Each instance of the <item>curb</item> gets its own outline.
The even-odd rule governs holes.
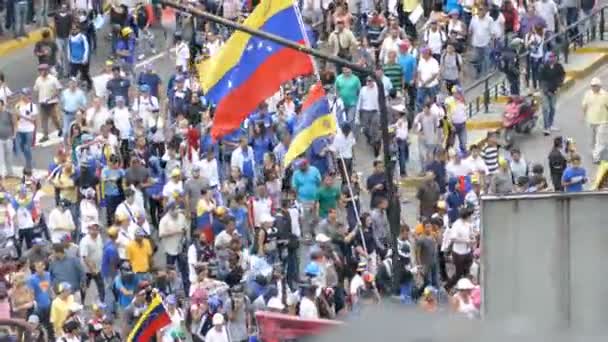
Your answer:
[[[0,56],[4,56],[26,47],[34,44],[42,39],[42,32],[45,30],[51,30],[52,33],[52,27],[48,26],[46,27],[40,28],[29,32],[27,37],[23,37],[7,41],[0,44]]]

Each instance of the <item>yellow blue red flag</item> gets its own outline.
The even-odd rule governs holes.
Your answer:
[[[294,135],[288,150],[284,158],[284,165],[287,166],[295,159],[309,148],[316,139],[336,133],[337,126],[335,116],[332,111],[322,85],[318,82],[311,87],[305,100],[302,106],[302,111],[294,130]]]
[[[171,319],[166,310],[163,304],[160,296],[156,295],[152,300],[148,307],[139,319],[133,329],[129,334],[127,338],[127,342],[146,342],[151,341],[153,336],[155,336],[158,331],[171,323]]]
[[[209,59],[200,63],[197,67],[201,85],[207,97],[216,107],[211,134],[216,139],[238,128],[248,115],[255,111],[261,103],[278,91],[282,84],[299,76],[312,74],[314,70],[311,58],[307,54],[237,30],[220,50]],[[298,13],[292,0],[263,0],[243,23],[248,27],[261,30],[304,45],[305,40]]]

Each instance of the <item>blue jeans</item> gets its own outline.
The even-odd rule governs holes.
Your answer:
[[[56,43],[58,48],[57,55],[57,63],[59,67],[58,73],[62,76],[66,77],[69,73],[68,49],[68,38],[56,38]]]
[[[47,26],[48,24],[48,18],[49,0],[42,0],[38,3],[41,8],[40,9],[38,21],[39,26]]]
[[[421,112],[427,98],[428,98],[432,101],[434,101],[434,97],[435,97],[438,91],[438,86],[434,86],[432,87],[423,87],[417,88],[416,97],[416,111],[417,113]]]
[[[15,11],[14,20],[14,24],[13,29],[15,37],[26,36],[25,29],[25,24],[27,20],[28,12],[28,5],[27,1],[18,1],[14,3],[14,13]]]
[[[544,129],[547,130],[553,126],[554,122],[555,113],[556,99],[556,94],[547,92],[548,91],[543,91],[543,105],[542,103],[543,115]]]
[[[398,153],[398,159],[400,175],[402,176],[406,176],[407,175],[406,166],[407,162],[409,159],[409,145],[407,140],[403,140],[397,139]]]
[[[460,150],[464,152],[465,151],[467,151],[467,137],[466,122],[458,124],[455,123],[453,124],[456,137],[458,138]]]
[[[25,167],[28,171],[33,169],[32,160],[32,148],[34,136],[34,132],[17,132],[16,137],[16,151],[22,153],[25,159]]]
[[[62,131],[64,139],[66,142],[69,137],[70,133],[70,126],[75,120],[75,112],[70,112],[64,111],[63,122],[62,127]]]
[[[103,277],[104,293],[104,300],[106,315],[113,316],[115,308],[116,302],[115,294],[113,290],[114,282],[115,277]]]
[[[475,66],[478,78],[482,76],[488,71],[490,63],[490,48],[486,46],[487,47],[474,47],[475,51]]]
[[[427,267],[425,266],[424,280],[425,286],[425,287],[430,285],[436,288],[439,288],[439,271],[438,262],[436,261]]]

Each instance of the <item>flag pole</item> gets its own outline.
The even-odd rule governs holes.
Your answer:
[[[366,243],[362,229],[362,223],[359,216],[359,212],[356,201],[354,197],[354,194],[346,167],[346,165],[342,155],[340,153],[338,157],[340,161],[340,166],[343,170],[343,175],[345,175],[347,187],[349,194],[353,207],[357,221],[359,233],[364,251],[368,256],[368,251]],[[310,43],[308,35],[306,33],[304,24],[302,16],[297,0],[295,0],[294,5],[296,16],[298,20],[299,28],[301,32],[307,47],[313,47]],[[315,59],[310,54],[310,57],[314,70],[317,81],[320,81],[320,74],[318,66]],[[333,102],[331,110],[333,113],[337,100],[337,93],[336,96],[336,100]],[[336,118],[337,122],[337,117],[335,114]]]

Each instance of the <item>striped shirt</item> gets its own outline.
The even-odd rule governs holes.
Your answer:
[[[384,74],[388,77],[392,84],[394,89],[402,89],[403,72],[400,64],[396,63],[391,63],[393,64],[385,64],[383,67]]]
[[[498,146],[489,146],[489,145],[484,147],[481,153],[481,156],[485,163],[488,169],[488,174],[492,174],[496,173],[499,167],[498,161],[499,157],[499,150]]]

